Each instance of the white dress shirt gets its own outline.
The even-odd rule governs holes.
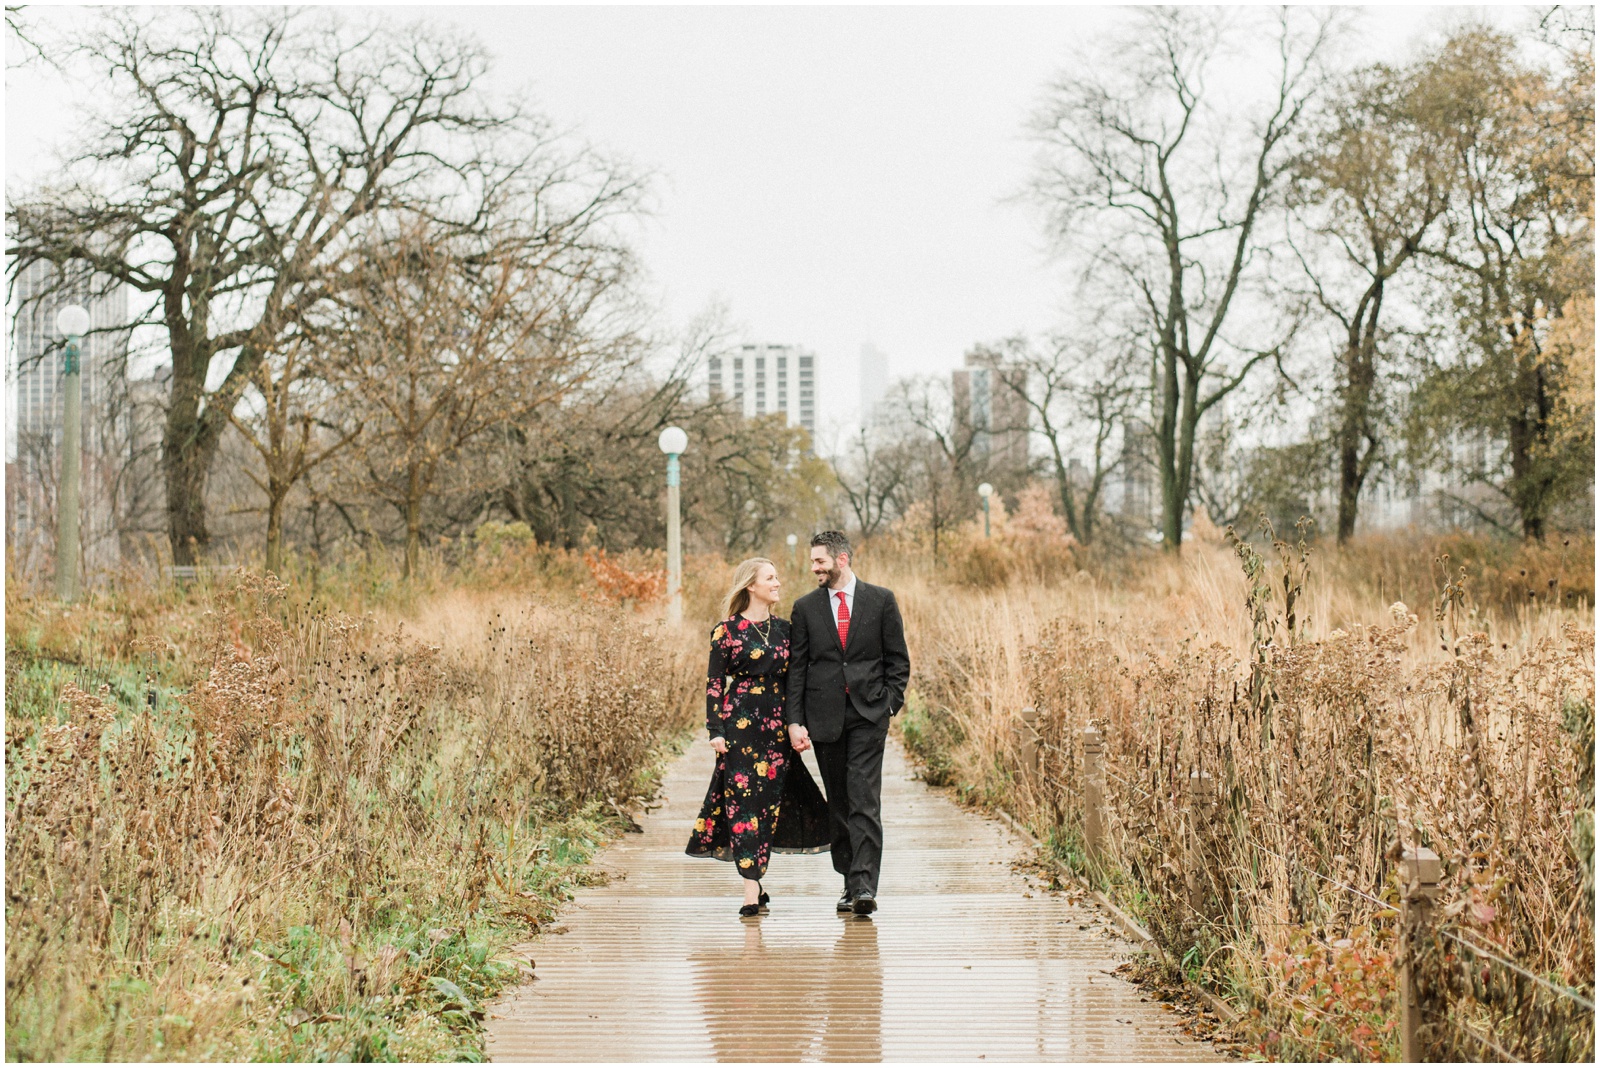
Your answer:
[[[854,620],[855,611],[854,598],[857,583],[854,574],[847,585],[840,590],[828,589],[828,596],[836,632],[838,627],[840,602],[838,594],[842,592],[845,597],[845,601],[849,608],[852,621]]]

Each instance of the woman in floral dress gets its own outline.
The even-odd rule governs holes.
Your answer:
[[[772,852],[817,853],[828,850],[831,838],[826,802],[789,741],[785,725],[785,689],[789,660],[789,623],[771,614],[782,588],[773,562],[757,557],[738,565],[722,622],[712,631],[707,690],[707,727],[717,760],[708,793],[686,850],[687,854],[734,862],[745,886],[741,917],[758,916],[770,899],[759,886]]]

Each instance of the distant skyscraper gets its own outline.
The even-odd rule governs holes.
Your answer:
[[[1020,472],[1028,467],[1029,408],[1018,390],[1027,387],[1027,370],[1023,366],[1005,361],[1001,355],[978,345],[964,355],[965,366],[952,372],[952,393],[956,419],[974,431],[974,451],[989,460],[1001,470]]]
[[[711,394],[730,396],[740,402],[747,418],[784,412],[789,425],[802,427],[814,435],[816,429],[815,388],[816,356],[809,350],[793,345],[746,344],[729,356],[713,356],[708,363],[708,385]]]
[[[887,355],[870,342],[866,342],[861,345],[859,374],[860,390],[860,425],[864,428],[872,426],[875,421],[878,406],[884,397],[887,387]]]
[[[24,308],[14,322],[15,394],[15,430],[18,435],[50,433],[59,441],[62,411],[60,338],[54,320],[64,305],[77,302],[91,311],[91,332],[127,323],[127,293],[120,286],[108,297],[91,299],[87,281],[42,301],[32,299],[52,283],[53,265],[35,262],[18,278],[17,295]],[[80,367],[85,435],[94,434],[95,421],[88,414],[104,404],[104,395],[115,392],[116,377],[125,373],[126,336],[92,333],[86,340]]]
[[[1124,517],[1148,527],[1158,522],[1157,514],[1158,492],[1157,444],[1153,435],[1149,431],[1125,425],[1122,436],[1121,453],[1117,468],[1120,478],[1120,505],[1116,510]]]

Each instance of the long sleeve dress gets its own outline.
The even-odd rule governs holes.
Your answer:
[[[773,852],[818,853],[829,850],[831,835],[826,801],[787,738],[784,713],[790,630],[788,621],[773,617],[768,625],[758,625],[738,614],[718,624],[712,632],[707,684],[707,729],[711,737],[725,737],[729,751],[719,755],[704,803],[686,850],[687,854],[735,862],[742,878],[761,879]]]

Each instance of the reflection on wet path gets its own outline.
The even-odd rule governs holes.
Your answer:
[[[691,954],[695,992],[716,1061],[873,1061],[882,1060],[882,971],[878,957],[877,929],[872,921],[840,916],[836,921],[839,931],[830,950],[794,946],[771,952],[765,947],[761,922],[746,922],[742,946],[736,950],[701,950]],[[751,1025],[775,1016],[779,1024],[769,1029]]]
[[[518,954],[536,959],[538,978],[491,1007],[488,1050],[495,1059],[543,1061],[712,1060],[725,1061],[1025,1060],[1217,1060],[1214,1051],[1181,1035],[1155,1003],[1141,1001],[1138,990],[1108,974],[1131,947],[1107,934],[1096,912],[1027,887],[1008,867],[1023,847],[1004,827],[967,812],[910,778],[903,754],[891,744],[883,783],[886,845],[879,911],[871,921],[833,913],[839,882],[826,856],[775,856],[765,886],[773,896],[772,913],[757,920],[738,919],[739,885],[730,866],[682,854],[710,770],[709,748],[697,747],[669,769],[662,807],[645,820],[645,834],[627,836],[604,852],[600,865],[613,875],[609,885],[582,891],[552,933],[522,947]]]
[[[839,981],[829,984],[825,1005],[821,1059],[827,1061],[875,1061],[883,1059],[882,1013],[883,1001],[883,977],[878,946],[878,929],[874,921],[853,919],[842,920],[842,930],[835,942],[829,975]]]

